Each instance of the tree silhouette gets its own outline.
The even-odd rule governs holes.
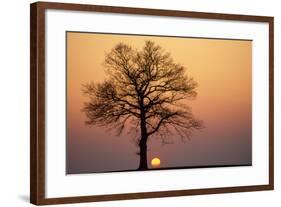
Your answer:
[[[123,43],[117,44],[105,57],[105,67],[108,78],[103,83],[90,83],[83,85],[83,93],[90,99],[85,104],[83,110],[86,114],[87,118],[86,124],[103,126],[115,129],[119,136],[127,126],[131,126],[131,129],[136,129],[138,136],[136,142],[139,147],[140,160],[138,169],[143,170],[147,169],[147,142],[150,137],[160,137],[165,144],[170,135],[175,133],[179,134],[182,139],[189,138],[194,130],[202,128],[202,122],[195,119],[190,108],[182,101],[186,99],[192,99],[196,97],[196,91],[197,83],[185,74],[185,67],[174,62],[169,53],[165,52],[162,48],[151,41],[146,41],[144,47],[140,50],[135,49]]]

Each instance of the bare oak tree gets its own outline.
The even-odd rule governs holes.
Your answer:
[[[140,50],[135,49],[123,43],[117,45],[105,56],[105,66],[108,78],[103,83],[90,83],[83,85],[83,93],[89,97],[89,101],[85,103],[83,110],[86,114],[87,118],[86,124],[103,126],[113,128],[117,130],[117,134],[120,135],[126,126],[131,126],[138,132],[139,136],[136,140],[139,147],[140,160],[138,169],[143,170],[147,169],[147,142],[150,137],[160,137],[165,144],[171,134],[177,133],[183,140],[190,137],[193,131],[202,128],[202,122],[195,119],[190,109],[183,100],[195,98],[197,83],[191,78],[187,76],[185,67],[174,62],[169,53],[165,52],[162,48],[151,41],[146,41],[144,47]]]

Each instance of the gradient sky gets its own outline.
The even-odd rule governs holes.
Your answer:
[[[116,137],[114,131],[110,132],[105,128],[84,125],[87,116],[81,111],[84,102],[88,100],[81,92],[82,84],[92,82],[102,82],[106,76],[103,65],[105,54],[111,50],[115,45],[121,42],[128,44],[136,48],[142,48],[146,40],[151,40],[158,44],[168,52],[170,52],[175,62],[184,65],[187,69],[187,73],[195,79],[199,85],[197,89],[197,99],[186,101],[192,109],[194,116],[204,122],[205,128],[201,131],[195,132],[190,141],[183,143],[178,135],[173,137],[174,143],[163,145],[160,139],[151,139],[148,143],[148,156],[149,168],[151,158],[157,157],[161,158],[161,167],[184,167],[208,165],[238,165],[251,164],[252,154],[252,131],[251,126],[252,120],[251,97],[252,41],[192,38],[184,38],[126,35],[99,34],[89,33],[67,32],[67,156],[67,173],[84,173],[127,170],[133,170],[137,168],[139,163],[139,157],[136,153],[138,148],[132,141],[132,137],[126,133]]]

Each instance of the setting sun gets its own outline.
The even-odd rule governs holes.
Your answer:
[[[151,161],[152,168],[153,167],[159,167],[161,162],[159,158],[153,158]]]

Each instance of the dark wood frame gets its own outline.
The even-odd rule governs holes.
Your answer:
[[[274,121],[274,73],[273,69],[274,65],[274,41],[274,17],[227,14],[209,13],[180,11],[151,9],[137,8],[117,7],[61,3],[37,2],[30,5],[30,199],[31,203],[39,205],[86,202],[148,198],[161,197],[182,196],[204,194],[213,194],[251,191],[272,190],[274,189]],[[167,16],[184,17],[206,19],[215,19],[240,21],[261,22],[269,23],[269,183],[265,185],[242,186],[234,187],[214,188],[190,190],[184,190],[137,193],[99,195],[89,196],[54,198],[46,198],[45,195],[45,13],[46,9],[72,10],[79,11],[89,11],[113,13],[132,14],[160,16]]]

